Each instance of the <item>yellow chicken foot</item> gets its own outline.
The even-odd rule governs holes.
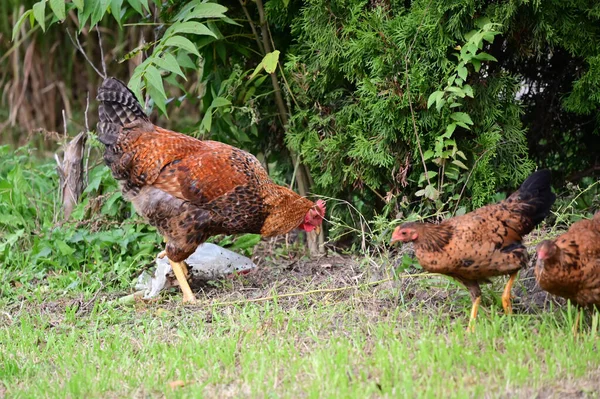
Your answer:
[[[512,314],[512,305],[511,300],[512,298],[511,293],[512,287],[516,278],[518,274],[518,272],[511,274],[509,279],[505,287],[504,291],[502,295],[502,304],[505,314]]]
[[[474,333],[475,329],[475,320],[477,316],[479,306],[481,301],[481,297],[479,296],[473,302],[470,318],[469,324],[467,328],[467,333]]]
[[[172,268],[183,293],[183,303],[196,303],[196,298],[192,292],[187,280],[187,269],[186,265],[182,262],[175,262],[170,260],[170,264]]]

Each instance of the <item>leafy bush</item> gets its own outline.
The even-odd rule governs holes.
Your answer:
[[[459,199],[467,210],[489,202],[501,186],[516,187],[534,166],[527,159],[525,131],[520,121],[521,110],[514,97],[519,87],[517,79],[501,71],[491,73],[487,65],[495,59],[481,50],[485,41],[492,42],[496,33],[489,22],[474,21],[469,13],[452,13],[454,6],[445,2],[412,2],[410,9],[402,3],[370,8],[360,1],[313,1],[291,22],[299,43],[290,51],[286,68],[291,78],[292,90],[298,103],[287,139],[292,147],[301,153],[311,167],[318,189],[330,195],[354,199],[359,196],[369,207],[399,210],[408,207],[410,202],[422,200],[413,210],[456,211]],[[437,104],[437,110],[428,109],[428,98]]]

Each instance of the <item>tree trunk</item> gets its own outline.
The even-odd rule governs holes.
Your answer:
[[[289,149],[292,162],[294,169],[297,170],[296,178],[298,189],[298,193],[303,196],[307,196],[311,186],[310,179],[307,168],[300,162],[299,158],[295,152]],[[277,69],[271,74],[271,79],[274,90],[275,100],[284,129],[287,129],[288,123],[288,111],[284,102],[277,76]],[[262,40],[262,45],[265,54],[274,51],[271,45],[271,37],[269,33],[268,24],[266,20],[262,0],[256,0],[256,4],[258,9]],[[312,233],[307,233],[307,243],[310,255],[313,256],[323,251],[323,247],[319,246],[319,242],[324,242],[323,229],[320,234]],[[252,28],[252,21],[249,21]]]
[[[57,163],[57,169],[60,179],[60,184],[59,189],[63,205],[64,221],[69,218],[83,191],[84,187],[84,178],[83,157],[85,146],[87,139],[87,132],[81,132],[69,142],[65,144],[63,159],[61,160],[58,154],[54,155]]]

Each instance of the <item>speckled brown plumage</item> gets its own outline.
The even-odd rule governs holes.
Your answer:
[[[313,202],[298,195],[285,187],[275,185],[255,157],[247,152],[219,142],[203,141],[152,125],[130,91],[119,80],[108,78],[99,89],[98,98],[101,102],[98,132],[100,140],[106,145],[105,160],[115,177],[120,182],[125,198],[132,201],[138,213],[144,216],[167,240],[166,253],[170,260],[178,262],[183,261],[203,242],[210,236],[216,234],[255,233],[270,236],[286,233],[302,224],[308,212],[316,206]]]
[[[441,224],[419,223],[407,223],[396,228],[391,241],[413,242],[416,256],[421,266],[427,271],[452,276],[464,284],[468,289],[474,302],[481,296],[479,283],[488,282],[488,278],[501,275],[512,275],[503,299],[503,305],[508,314],[510,310],[509,294],[511,285],[518,271],[528,263],[527,250],[521,243],[523,236],[527,234],[548,215],[555,198],[550,187],[550,171],[544,170],[533,173],[521,186],[521,188],[504,201],[483,207],[470,213],[445,220]],[[476,305],[473,311],[476,315]]]
[[[551,293],[571,300],[581,306],[595,305],[600,307],[600,212],[597,212],[592,220],[581,220],[573,224],[568,231],[551,241],[547,240],[540,243],[537,248],[538,257],[535,268],[536,279],[541,288]]]

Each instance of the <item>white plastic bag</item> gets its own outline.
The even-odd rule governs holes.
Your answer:
[[[220,279],[235,272],[241,273],[245,273],[255,268],[257,266],[248,258],[214,244],[210,243],[204,243],[198,247],[194,253],[189,257],[185,261],[188,265],[192,281],[196,280],[205,281]],[[143,299],[149,299],[155,297],[164,289],[177,285],[177,281],[170,265],[169,260],[166,255],[163,259],[157,257],[155,261],[157,266],[153,278],[147,272],[143,272],[138,278],[136,289],[144,292]]]

